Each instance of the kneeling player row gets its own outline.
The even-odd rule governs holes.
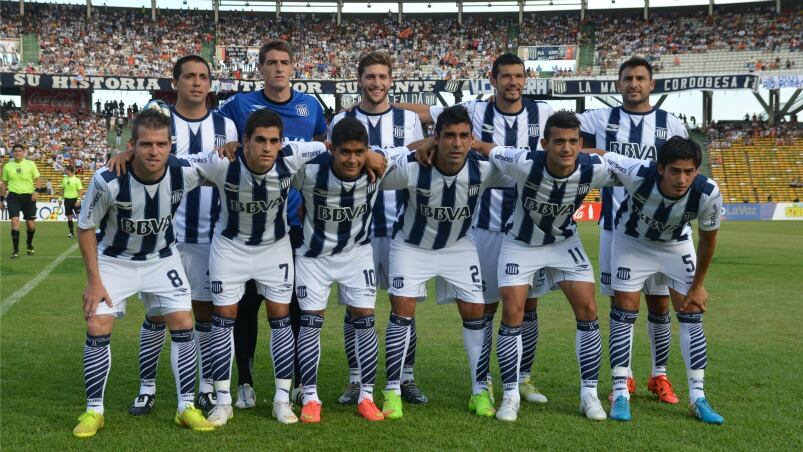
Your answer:
[[[276,384],[273,414],[283,424],[298,421],[288,401],[294,354],[299,356],[303,394],[301,422],[320,422],[321,404],[316,391],[321,329],[329,286],[338,281],[354,324],[360,373],[359,413],[370,420],[402,417],[398,378],[409,341],[415,302],[428,278],[439,276],[444,282],[444,293],[457,300],[472,377],[470,406],[475,413],[515,421],[519,406],[518,377],[523,306],[531,284],[542,291],[559,284],[575,310],[581,381],[581,411],[592,420],[606,418],[595,392],[602,349],[593,294],[593,272],[580,243],[572,215],[590,189],[620,181],[631,191],[633,201],[620,211],[625,218],[620,235],[638,241],[633,255],[654,254],[656,248],[674,256],[675,243],[690,243],[688,221],[700,215],[702,230],[716,230],[719,218],[710,212],[718,194],[712,181],[695,178],[700,159],[688,155],[689,142],[679,139],[680,158],[656,165],[619,157],[578,154],[581,144],[579,123],[572,113],[556,113],[547,122],[542,143],[545,151],[520,150],[473,142],[471,120],[463,107],[452,107],[439,115],[434,139],[411,147],[434,147],[431,165],[422,164],[402,149],[384,151],[392,158],[386,170],[367,147],[366,129],[356,121],[341,120],[332,132],[333,153],[318,144],[291,144],[281,148],[281,120],[264,110],[253,114],[246,125],[245,145],[233,163],[213,155],[196,155],[191,163],[161,155],[159,128],[136,123],[150,143],[137,140],[129,175],[118,177],[107,171],[97,173],[88,197],[93,200],[79,223],[89,279],[85,300],[89,336],[85,350],[88,407],[76,436],[102,423],[102,395],[108,373],[108,334],[128,295],[140,290],[150,310],[164,315],[174,337],[174,366],[181,401],[177,421],[198,430],[223,425],[233,416],[229,386],[232,328],[244,282],[252,278],[267,301]],[[178,352],[188,313],[186,277],[180,267],[165,271],[167,284],[159,284],[148,269],[153,284],[117,277],[106,265],[109,260],[122,262],[124,268],[158,269],[175,258],[170,214],[162,225],[158,212],[172,208],[203,177],[218,186],[222,205],[210,251],[209,278],[215,312],[210,335],[210,362],[217,399],[206,420],[184,420],[192,409],[194,375],[179,380],[189,361]],[[480,262],[470,230],[478,198],[487,187],[516,186],[518,191],[513,223],[500,245],[497,276],[504,307],[497,348],[505,394],[498,412],[492,407],[486,385],[490,350],[489,319],[485,312]],[[389,278],[393,309],[386,336],[388,385],[382,412],[372,403],[378,343],[373,326],[377,274],[369,245],[372,201],[380,189],[405,190],[408,204],[397,222],[390,248]],[[681,256],[689,271],[681,276],[674,266],[619,272],[613,289],[638,293],[646,277],[656,272],[671,278],[677,306],[698,324],[705,299],[702,281],[708,261],[695,274],[693,254]],[[281,208],[291,182],[303,193],[305,206],[304,242],[293,261]],[[295,270],[296,292],[304,314],[297,346],[289,329],[288,308]],[[696,354],[698,376],[704,363],[704,340],[684,348]],[[629,357],[629,334],[617,341],[617,359]],[[616,398],[611,416],[625,421],[625,403]],[[368,159],[378,176],[371,182],[364,170]],[[97,249],[89,232],[98,226],[101,232]],[[689,163],[691,169],[682,166],[673,180],[675,161]],[[105,290],[106,281],[115,281],[113,297]],[[694,405],[707,406],[700,392]],[[187,346],[187,355],[195,356],[195,348]]]

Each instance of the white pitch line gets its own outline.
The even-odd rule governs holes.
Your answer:
[[[2,301],[2,305],[0,305],[0,316],[4,315],[10,308],[37,286],[61,263],[72,253],[78,248],[78,244],[76,243],[69,248],[49,264],[38,274],[31,280],[6,299]]]

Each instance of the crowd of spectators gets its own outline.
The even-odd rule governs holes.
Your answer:
[[[75,165],[77,174],[85,171],[92,172],[104,164],[111,150],[107,143],[107,130],[102,116],[94,114],[77,115],[62,113],[47,113],[25,112],[15,109],[5,110],[0,120],[0,147],[7,156],[12,146],[19,143],[25,145],[27,152],[27,158],[51,167],[57,172],[63,171],[64,166],[70,164]]]
[[[727,149],[732,147],[734,143],[750,146],[755,144],[757,139],[762,138],[774,139],[776,146],[794,145],[803,132],[795,116],[790,122],[780,122],[777,126],[773,126],[756,114],[751,115],[746,114],[743,121],[727,121],[713,122],[703,129],[708,139],[708,146],[714,148]]]
[[[397,78],[441,79],[486,77],[490,61],[499,53],[516,50],[521,45],[579,45],[590,39],[581,32],[584,24],[594,30],[595,64],[603,72],[614,69],[624,57],[635,54],[643,55],[660,67],[679,64],[679,59],[660,61],[668,55],[713,50],[761,50],[771,52],[780,49],[800,50],[803,33],[803,16],[798,8],[778,15],[766,7],[718,10],[712,17],[704,10],[651,10],[649,21],[644,21],[639,9],[610,13],[593,12],[581,24],[577,12],[552,14],[526,13],[520,27],[517,14],[465,14],[461,25],[454,14],[426,15],[406,15],[402,23],[398,23],[396,15],[343,15],[341,24],[337,26],[335,14],[286,14],[277,19],[272,13],[221,11],[216,27],[211,10],[160,10],[154,23],[147,8],[120,8],[94,7],[91,19],[87,19],[85,5],[27,4],[25,17],[18,16],[17,4],[2,1],[2,15],[8,18],[0,23],[0,37],[20,38],[23,34],[34,33],[39,37],[40,51],[38,64],[24,67],[5,59],[0,64],[3,70],[90,75],[169,76],[174,61],[181,55],[200,52],[205,43],[235,50],[214,64],[222,78],[258,79],[256,55],[244,49],[258,47],[266,40],[278,38],[290,41],[296,51],[297,79],[350,79],[355,77],[355,61],[368,50],[383,49],[392,53],[396,60],[394,71]],[[751,62],[754,70],[789,67],[791,63],[770,58],[767,62]],[[559,71],[558,76],[575,76],[567,71]]]
[[[639,54],[653,62],[660,62],[662,57],[684,53],[702,53],[712,50],[742,51],[747,50],[773,52],[783,49],[801,51],[803,32],[803,17],[799,8],[777,15],[773,9],[763,6],[744,10],[724,10],[710,16],[703,9],[696,12],[675,10],[662,12],[651,10],[649,21],[644,21],[640,15],[632,12],[599,16],[600,20],[595,22],[595,63],[602,71],[616,68],[621,60],[633,54]],[[670,64],[679,64],[679,60],[673,59]]]

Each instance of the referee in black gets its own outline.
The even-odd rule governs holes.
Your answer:
[[[7,203],[8,213],[11,220],[11,231],[13,251],[10,257],[15,260],[19,254],[19,241],[20,211],[25,215],[27,232],[27,255],[34,255],[33,240],[35,232],[36,202],[40,193],[44,193],[41,176],[35,163],[26,159],[25,148],[20,144],[14,144],[13,149],[13,159],[3,166],[2,177],[2,186],[0,186],[0,202]]]

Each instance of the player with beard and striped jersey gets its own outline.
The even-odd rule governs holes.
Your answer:
[[[673,136],[688,137],[687,130],[680,120],[666,111],[650,105],[649,96],[655,85],[652,75],[652,67],[647,61],[639,57],[634,57],[620,65],[618,87],[622,94],[623,106],[589,111],[578,116],[582,124],[581,129],[585,147],[596,147],[628,157],[656,162],[658,148]],[[669,311],[669,291],[665,284],[657,284],[654,278],[649,278],[643,289],[648,309],[647,331],[650,339],[652,362],[652,370],[647,388],[656,395],[660,401],[676,405],[678,399],[666,375],[671,339],[671,317]],[[610,296],[613,304],[613,292],[610,286],[611,280],[610,260],[615,214],[626,194],[623,187],[607,187],[602,189],[602,209],[600,219],[600,290],[602,294]],[[631,393],[636,391],[636,383],[632,375],[632,369],[628,369],[628,388]]]
[[[350,324],[354,329],[354,351],[359,377],[360,391],[357,403],[359,415],[370,421],[380,421],[385,418],[372,399],[377,365],[377,338],[374,326],[375,322],[376,278],[370,234],[374,202],[378,197],[383,184],[383,176],[370,180],[366,170],[368,158],[376,159],[380,154],[368,151],[368,130],[355,118],[343,118],[332,129],[332,152],[313,159],[294,179],[294,184],[302,194],[305,201],[304,241],[296,251],[296,293],[302,313],[301,327],[298,342],[298,356],[302,382],[303,405],[300,417],[303,423],[316,423],[321,421],[321,404],[317,390],[317,380],[321,351],[320,337],[330,288],[334,283],[338,283],[341,302],[345,301],[351,316]],[[407,148],[397,148],[386,152],[408,154]]]
[[[174,225],[179,253],[192,290],[192,304],[195,317],[195,329],[200,360],[201,379],[195,403],[207,415],[214,405],[214,390],[212,382],[209,346],[212,322],[212,298],[209,286],[208,274],[209,250],[215,221],[220,211],[219,195],[216,187],[202,186],[186,193],[174,217]],[[206,97],[211,88],[211,75],[208,63],[201,56],[189,55],[179,59],[173,67],[173,85],[177,93],[176,105],[171,108],[171,153],[180,156],[210,152],[227,142],[237,140],[237,131],[232,121],[206,108]],[[140,331],[140,346],[139,361],[140,389],[129,409],[130,414],[141,415],[150,413],[155,403],[156,391],[156,375],[159,358],[165,339],[165,320],[159,316],[146,316]]]
[[[269,109],[279,114],[282,119],[285,143],[292,141],[324,141],[326,130],[326,123],[321,105],[315,97],[292,89],[290,78],[293,73],[293,55],[291,47],[286,41],[276,40],[265,43],[260,49],[258,57],[259,70],[265,85],[258,91],[236,94],[222,103],[217,111],[235,122],[242,140],[247,118],[256,110]],[[238,375],[237,408],[253,408],[256,403],[252,371],[258,334],[258,316],[261,300],[252,281],[246,284],[246,292],[240,304],[234,336]],[[287,206],[291,245],[297,247],[303,220],[300,214],[301,198],[295,189],[290,189],[287,200]],[[291,325],[295,336],[299,333],[300,313],[294,294],[290,306]],[[301,394],[294,389],[294,396]]]
[[[381,52],[371,52],[361,58],[358,64],[358,85],[361,90],[361,102],[356,108],[340,113],[333,118],[329,128],[330,142],[332,129],[342,118],[351,117],[360,121],[368,132],[369,145],[384,148],[403,146],[423,138],[423,130],[419,118],[414,112],[392,107],[388,101],[388,93],[392,84],[392,61],[388,54]],[[389,246],[394,224],[403,208],[406,192],[383,190],[378,194],[374,203],[373,220],[371,227],[371,242],[377,286],[381,289],[388,289]],[[347,308],[344,320],[344,345],[349,367],[349,386],[337,401],[344,404],[357,404],[360,393],[360,372],[355,353],[355,331],[350,322],[351,314]],[[417,341],[414,317],[411,326],[411,341],[404,363],[401,390],[403,398],[411,403],[425,403],[429,400],[417,387],[414,377],[415,352]],[[345,304],[347,294],[339,291],[340,302]],[[425,291],[421,296],[426,297]]]
[[[408,193],[408,205],[396,225],[390,248],[390,289],[392,308],[386,336],[386,355],[387,383],[383,411],[386,418],[397,419],[403,417],[400,384],[403,359],[411,337],[410,326],[422,286],[431,278],[439,277],[449,284],[451,292],[443,295],[455,299],[463,322],[464,343],[469,361],[472,389],[469,408],[480,416],[493,416],[494,410],[490,402],[485,379],[477,377],[477,368],[483,345],[484,304],[480,262],[470,229],[482,190],[489,186],[506,186],[510,182],[500,175],[488,161],[470,149],[473,140],[470,116],[463,106],[455,106],[442,111],[435,128],[433,165],[429,167],[419,164],[413,156],[396,159],[384,180],[385,188],[405,189]]]
[[[630,421],[629,397],[626,380],[631,351],[632,331],[638,312],[641,290],[647,278],[658,274],[659,282],[667,284],[679,323],[681,351],[687,370],[691,414],[706,423],[723,424],[725,419],[713,410],[703,393],[704,373],[707,363],[707,346],[702,324],[702,314],[706,308],[707,293],[703,284],[715,250],[716,236],[720,223],[721,195],[716,182],[698,173],[703,156],[700,147],[691,140],[674,136],[658,149],[657,163],[640,160],[609,152],[603,154],[614,176],[623,184],[628,194],[616,214],[611,268],[615,270],[612,280],[615,302],[610,315],[610,351],[614,398],[610,414],[613,420]],[[690,222],[698,219],[699,242],[695,253]]]
[[[276,113],[266,109],[254,112],[246,123],[243,148],[237,152],[235,162],[221,158],[215,153],[189,155],[202,175],[216,185],[221,195],[221,212],[215,226],[209,261],[209,276],[214,308],[211,336],[211,363],[217,402],[207,418],[216,426],[224,425],[233,415],[230,388],[233,330],[239,302],[248,280],[255,280],[258,294],[267,301],[268,320],[271,327],[271,353],[274,366],[276,392],[274,398],[273,415],[281,424],[298,422],[289,403],[295,346],[289,320],[289,306],[294,278],[292,252],[287,234],[286,201],[292,178],[308,160],[326,152],[324,143],[293,142],[282,146],[282,120]]]
[[[497,91],[493,101],[474,100],[462,103],[471,115],[475,137],[484,142],[520,148],[541,149],[540,140],[546,120],[555,112],[547,103],[528,100],[522,96],[526,75],[523,61],[517,56],[509,53],[497,57],[492,65],[490,83]],[[493,188],[486,189],[481,196],[473,233],[481,262],[485,303],[484,345],[478,373],[486,376],[489,383],[489,395],[493,398],[489,368],[491,348],[493,340],[493,320],[499,304],[499,295],[496,272],[500,248],[506,227],[510,224],[517,192],[515,187],[501,189]],[[537,347],[538,335],[537,298],[534,294],[526,300],[522,337],[523,351],[520,365],[519,388],[522,398],[531,402],[544,403],[548,400],[535,386],[530,375]],[[408,104],[400,104],[404,108],[409,108],[417,112],[425,122],[436,120],[444,107]]]
[[[499,331],[497,350],[504,390],[503,400],[496,417],[504,421],[516,421],[520,398],[517,381],[521,349],[521,326],[525,301],[532,278],[544,276],[548,282],[537,295],[545,293],[556,283],[563,291],[573,308],[576,320],[576,355],[580,369],[580,411],[591,420],[604,420],[606,415],[597,397],[598,376],[602,350],[594,294],[594,280],[592,267],[578,235],[573,215],[591,189],[613,184],[613,180],[602,158],[577,153],[582,145],[579,121],[572,112],[557,112],[547,120],[541,143],[545,151],[509,148],[482,143],[477,146],[483,152],[488,152],[492,163],[504,174],[516,180],[519,192],[511,227],[501,246],[498,269],[498,277],[503,304],[503,319]]]
[[[171,361],[178,394],[178,410],[174,418],[177,424],[199,431],[212,431],[214,427],[193,404],[197,359],[191,312],[191,290],[175,246],[174,215],[185,193],[202,183],[197,169],[188,162],[170,155],[169,119],[159,112],[149,109],[138,114],[132,122],[132,137],[134,141],[133,160],[127,164],[128,173],[118,176],[106,169],[95,172],[87,194],[87,204],[80,214],[78,240],[87,273],[87,285],[83,297],[84,312],[87,323],[87,336],[84,351],[84,378],[87,400],[87,409],[73,430],[74,436],[81,438],[93,437],[104,424],[104,394],[111,363],[110,337],[116,318],[124,316],[127,298],[139,292],[149,315],[162,315],[171,333]]]

